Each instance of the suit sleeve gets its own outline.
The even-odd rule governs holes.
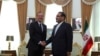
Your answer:
[[[38,38],[34,37],[35,31],[35,23],[31,23],[29,28],[29,32],[31,40],[33,41],[34,39],[34,42],[38,44],[40,40]]]
[[[43,41],[46,41],[46,39],[47,27],[45,25],[45,31],[43,33]]]
[[[66,29],[68,29],[66,31],[67,35],[66,39],[67,37],[66,42],[67,40],[67,52],[71,52],[72,50],[73,38],[73,33],[72,28],[70,24],[69,23]]]
[[[47,45],[51,42],[52,42],[53,34],[54,34],[54,30],[56,26],[57,25],[55,25],[52,32],[51,37],[48,37],[50,38],[46,41]]]
[[[46,45],[48,45],[52,40],[52,36],[46,41]]]

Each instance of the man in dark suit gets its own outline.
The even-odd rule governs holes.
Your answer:
[[[46,33],[47,29],[46,24],[45,26],[42,22],[43,18],[43,13],[42,12],[38,12],[36,16],[37,16],[36,21],[31,23],[29,29],[30,38],[27,46],[28,50],[28,56],[43,56],[43,52],[45,47],[43,46],[42,41],[43,43],[46,39]]]
[[[52,42],[52,50],[53,56],[70,56],[71,54],[72,48],[73,38],[73,34],[71,25],[65,22],[64,23],[66,16],[64,12],[59,12],[56,17],[56,20],[58,24],[54,26],[54,27],[51,37],[46,41],[47,42],[43,44],[50,44],[48,43]]]

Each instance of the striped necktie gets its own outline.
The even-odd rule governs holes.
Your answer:
[[[43,31],[43,27],[41,23],[40,26],[41,31]]]

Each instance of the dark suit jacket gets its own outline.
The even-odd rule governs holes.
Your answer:
[[[51,41],[52,43],[52,50],[53,54],[57,54],[61,55],[62,54],[66,54],[67,52],[71,52],[72,50],[73,36],[71,25],[67,23],[63,22],[58,29],[55,35],[54,36],[55,27],[56,27],[55,25],[51,36],[47,41],[46,41],[48,45]]]
[[[46,25],[43,24],[43,32],[39,26],[38,22],[32,22],[30,25],[29,30],[30,38],[28,43],[27,48],[32,48],[32,50],[38,50],[40,46],[41,47],[43,47],[38,44],[40,40],[41,41],[45,41],[46,39],[46,32],[47,30]]]

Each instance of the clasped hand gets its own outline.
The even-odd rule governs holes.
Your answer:
[[[46,46],[46,42],[45,41],[41,41],[40,44],[42,46]]]

